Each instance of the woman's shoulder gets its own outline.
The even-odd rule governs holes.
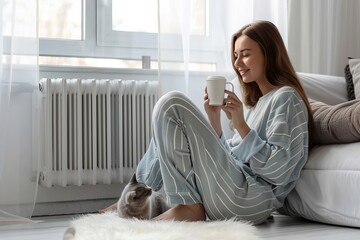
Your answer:
[[[275,90],[268,102],[273,109],[280,108],[286,108],[289,106],[294,109],[300,106],[300,107],[305,109],[305,104],[302,98],[294,88],[289,86],[284,86]]]
[[[296,91],[293,87],[289,86],[283,86],[281,87],[276,90],[276,94],[281,95],[279,94],[283,94],[287,95],[285,94],[291,95],[295,93],[296,93]]]
[[[298,93],[293,87],[288,86],[284,86],[279,88],[274,92],[273,96],[273,100],[284,101],[294,100],[297,101],[301,101],[302,99],[300,95]]]

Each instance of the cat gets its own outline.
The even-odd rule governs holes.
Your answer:
[[[138,182],[136,178],[136,174],[134,174],[127,185],[125,187],[121,195],[121,196],[116,204],[118,216],[124,218],[151,219],[161,214],[170,208],[170,205],[167,204],[162,194],[158,192],[153,192],[152,189],[142,182]],[[74,227],[69,227],[65,232],[63,238],[65,240],[74,240],[76,236],[76,231]],[[115,204],[105,209],[100,210],[100,213],[104,213],[108,211],[112,211]]]
[[[127,185],[125,187],[117,203],[117,212],[119,217],[126,218],[151,219],[161,214],[170,208],[170,207],[166,202],[163,195],[157,192],[153,192],[152,189],[142,182],[138,182],[136,178],[136,174],[134,174]]]

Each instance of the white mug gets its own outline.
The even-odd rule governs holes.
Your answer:
[[[207,92],[209,100],[209,105],[215,106],[219,106],[223,105],[225,90],[226,85],[229,84],[232,86],[232,91],[234,91],[234,87],[232,83],[231,82],[227,82],[225,77],[221,76],[209,76],[207,79]]]

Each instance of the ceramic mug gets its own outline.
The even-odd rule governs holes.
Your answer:
[[[225,77],[221,76],[209,76],[207,79],[207,84],[206,82],[207,88],[207,92],[209,100],[209,105],[215,106],[219,106],[223,105],[224,98],[225,92],[225,88],[227,84],[231,85],[232,89],[232,91],[234,91],[234,87],[232,83],[231,82],[227,82]]]

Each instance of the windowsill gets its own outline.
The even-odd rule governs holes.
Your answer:
[[[128,69],[120,68],[122,69],[114,68],[91,67],[83,67],[61,66],[55,66],[41,65],[39,68],[40,72],[56,72],[79,73],[86,73],[109,74],[118,74],[145,75],[158,76],[158,69]],[[161,70],[161,74],[164,75],[183,76],[185,71],[166,70]],[[189,75],[196,77],[199,76],[203,76],[214,75],[214,72],[196,71],[189,71]],[[215,73],[218,74],[223,74],[221,73]]]
[[[122,69],[112,68],[92,67],[83,67],[63,66],[56,66],[44,65],[40,65],[39,69],[41,73],[42,72],[66,72],[87,73],[91,72],[98,73],[111,73],[116,74],[125,73],[129,74],[138,73],[143,74],[156,75],[157,71],[156,70],[148,69]]]
[[[113,78],[121,76],[132,76],[135,80],[138,78],[149,77],[152,79],[157,79],[159,72],[157,69],[137,69],[113,68],[91,67],[58,66],[40,65],[39,67],[40,77],[50,78],[61,77],[80,77],[78,78],[86,77],[95,78],[98,76]],[[215,72],[205,71],[189,71],[189,76],[192,78],[199,78],[203,79],[210,75],[234,76],[234,73]],[[34,73],[38,71],[36,65],[21,64],[17,64],[11,66],[12,72],[13,71],[29,75],[29,72]],[[174,77],[183,78],[185,74],[185,71],[169,70],[161,70],[161,77]],[[9,71],[10,69],[10,65],[5,64],[3,67],[4,70]]]

